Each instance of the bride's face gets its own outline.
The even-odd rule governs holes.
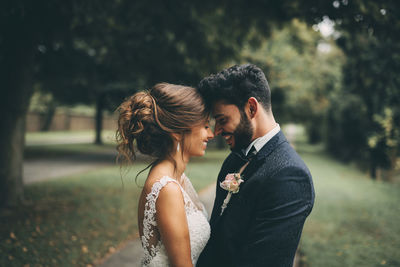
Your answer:
[[[193,127],[191,132],[185,136],[185,152],[189,157],[196,156],[202,156],[205,154],[205,150],[207,146],[208,141],[214,137],[214,135],[209,126],[209,122],[207,120],[206,122],[200,125]]]

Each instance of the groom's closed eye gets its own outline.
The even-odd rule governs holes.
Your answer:
[[[225,118],[221,118],[221,119],[216,120],[216,124],[222,125],[226,123],[227,120]]]

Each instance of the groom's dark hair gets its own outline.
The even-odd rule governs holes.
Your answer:
[[[269,112],[271,108],[271,92],[266,78],[262,70],[258,67],[252,64],[246,64],[244,65],[235,65],[229,68],[223,70],[217,74],[213,74],[201,80],[198,87],[198,90],[204,99],[208,109],[211,109],[214,104],[221,100],[228,104],[235,104],[240,110],[244,107],[250,97],[255,97],[262,105],[267,112]]]

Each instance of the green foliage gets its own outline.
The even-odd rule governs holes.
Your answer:
[[[377,133],[374,135],[369,137],[368,142],[369,148],[373,148],[377,147],[382,142],[386,147],[395,149],[399,146],[400,140],[400,129],[396,127],[394,120],[394,115],[392,109],[386,107],[383,115],[374,115],[374,121],[381,127],[381,132]]]
[[[56,98],[68,103],[79,102],[92,102],[102,94],[107,95],[112,106],[119,102],[125,96],[133,91],[143,89],[161,81],[190,84],[195,85],[205,75],[217,70],[227,61],[238,57],[241,46],[247,38],[249,29],[262,26],[266,31],[271,24],[264,20],[264,15],[270,15],[270,19],[279,20],[276,10],[284,11],[280,5],[274,4],[266,10],[259,10],[261,3],[249,4],[241,1],[233,3],[219,3],[212,1],[186,1],[184,5],[179,1],[163,1],[159,0],[143,1],[131,1],[123,0],[103,2],[96,5],[79,4],[70,21],[70,33],[65,40],[56,40],[39,44],[38,63],[38,80],[44,89],[52,91]]]
[[[327,120],[328,130],[326,134],[327,147],[328,151],[343,161],[351,161],[355,159],[368,161],[368,151],[362,148],[367,138],[367,133],[365,130],[367,127],[366,121],[361,118],[366,118],[366,107],[362,100],[358,95],[352,94],[346,94],[341,92],[338,94],[332,94],[330,107],[327,112]]]
[[[400,27],[398,20],[400,7],[399,2],[391,1],[378,2],[374,1],[355,1],[346,6],[339,6],[341,13],[337,14],[338,28],[342,33],[337,42],[343,50],[347,57],[346,64],[343,70],[344,76],[342,89],[337,91],[331,100],[344,107],[348,105],[348,113],[341,112],[342,116],[333,116],[337,111],[332,106],[328,132],[336,132],[337,125],[347,125],[345,137],[351,137],[349,142],[338,140],[334,138],[328,139],[328,146],[336,154],[348,159],[352,158],[369,166],[371,176],[375,179],[378,168],[393,169],[400,150],[399,142],[400,120],[400,78],[398,74],[400,67],[400,38],[398,34]],[[357,99],[357,103],[350,104],[348,96],[352,99]],[[345,17],[350,11],[354,16]],[[336,150],[332,148],[336,146]]]
[[[257,49],[247,48],[243,53],[244,58],[261,66],[265,71],[271,86],[272,95],[273,111],[280,123],[287,122],[297,122],[306,124],[309,139],[315,142],[321,140],[325,116],[330,104],[328,97],[330,93],[340,87],[341,77],[341,67],[344,61],[343,54],[332,41],[325,39],[306,24],[296,19],[281,28],[274,28],[269,38],[263,42],[261,47]],[[330,49],[327,53],[317,47],[322,44],[329,45]]]
[[[54,101],[54,100],[51,94],[47,93],[43,93],[38,91],[34,93],[31,98],[29,107],[29,111],[41,113],[46,113],[48,109],[48,108]]]

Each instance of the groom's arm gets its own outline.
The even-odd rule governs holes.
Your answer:
[[[239,266],[278,266],[282,267],[287,266],[292,266],[295,253],[298,245],[305,220],[312,208],[314,199],[314,194],[310,174],[301,168],[287,167],[271,178],[263,179],[264,183],[259,187],[257,204],[255,212],[255,218],[250,227],[244,253],[242,255]]]

